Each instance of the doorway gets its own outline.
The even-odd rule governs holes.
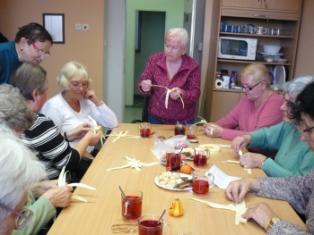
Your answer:
[[[137,83],[140,76],[143,71],[148,60],[149,56],[157,52],[163,51],[164,43],[165,26],[166,12],[158,11],[137,11],[136,14],[135,43],[134,66],[134,82],[133,86],[134,92],[134,102],[132,106],[126,106],[125,112],[126,122],[130,122],[136,120],[141,120],[142,116],[142,112],[144,105],[144,97],[139,94],[137,87]]]

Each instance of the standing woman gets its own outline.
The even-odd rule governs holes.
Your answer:
[[[244,94],[239,103],[224,117],[213,123],[208,123],[205,128],[205,133],[211,137],[217,137],[231,140],[236,137],[263,127],[267,127],[278,123],[282,121],[282,113],[280,108],[283,103],[283,98],[271,89],[270,85],[271,81],[268,69],[261,63],[254,63],[245,67],[241,72],[241,82]]]
[[[182,28],[171,28],[165,35],[165,39],[164,52],[161,52],[151,55],[138,83],[140,93],[145,96],[149,96],[148,113],[148,122],[155,124],[175,124],[176,122],[187,123],[193,123],[196,113],[197,104],[200,94],[200,73],[198,64],[193,58],[189,57],[186,53],[188,42],[188,34],[186,30]]]
[[[61,92],[47,101],[42,108],[42,113],[51,118],[64,134],[71,143],[72,147],[80,139],[81,139],[92,126],[94,120],[100,125],[107,128],[114,128],[119,124],[115,114],[103,101],[99,99],[91,88],[91,79],[88,74],[86,68],[81,64],[75,61],[70,61],[63,66],[57,77],[58,84],[62,88]],[[89,148],[89,153],[93,149]],[[73,135],[73,133],[81,133],[77,134]]]

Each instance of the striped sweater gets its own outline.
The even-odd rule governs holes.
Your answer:
[[[58,178],[59,174],[64,165],[68,171],[77,171],[80,161],[80,155],[75,149],[71,148],[68,142],[64,138],[61,134],[57,126],[53,122],[52,120],[39,113],[38,116],[34,123],[29,129],[25,131],[22,137],[23,142],[31,149],[37,152],[37,155],[40,161],[42,161],[46,167],[47,173],[49,179],[54,179]]]

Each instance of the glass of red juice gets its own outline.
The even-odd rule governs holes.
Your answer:
[[[182,161],[181,159],[181,155],[180,153],[172,152],[167,152],[166,155],[166,170],[171,171],[176,171],[180,169]]]
[[[181,124],[182,123],[177,123],[175,126],[175,130],[174,131],[175,135],[185,135],[185,125]]]
[[[140,126],[140,133],[141,137],[146,138],[150,137],[151,133],[152,133],[151,131],[150,124],[146,122],[145,123],[141,123]]]
[[[209,191],[209,185],[208,178],[205,176],[194,176],[192,184],[192,191],[197,194],[207,194]]]
[[[191,125],[188,127],[187,138],[187,139],[192,140],[196,139],[196,127],[195,125]]]
[[[163,223],[162,219],[160,222],[158,216],[154,215],[145,215],[141,217],[140,217],[138,221],[138,234],[141,235],[162,235],[163,233]]]
[[[199,167],[203,167],[207,165],[208,154],[206,150],[199,148],[195,148],[194,151],[193,158],[193,162],[195,166]]]
[[[126,219],[130,220],[134,219],[138,219],[141,215],[142,211],[142,205],[143,193],[140,191],[136,191],[132,192],[125,192],[125,196],[121,194],[122,216]]]

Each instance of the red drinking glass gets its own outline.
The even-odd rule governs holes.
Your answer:
[[[193,179],[192,187],[192,191],[197,194],[207,194],[209,191],[209,183],[207,177],[203,176],[198,176]]]
[[[188,128],[187,139],[191,140],[196,139],[196,129],[195,125],[190,125]]]
[[[162,235],[163,233],[163,221],[159,221],[158,217],[156,216],[151,215],[147,215],[142,217],[138,220],[138,234],[141,235]]]
[[[193,161],[194,165],[198,167],[202,167],[207,165],[207,161],[208,155],[207,157],[207,152],[203,149],[196,148],[194,151],[193,157]]]
[[[176,171],[180,169],[182,160],[181,159],[181,154],[179,153],[171,152],[167,152],[166,155],[166,169],[169,171]]]
[[[140,217],[141,216],[142,208],[142,199],[143,195],[142,192],[138,191],[138,192],[131,193],[127,193],[125,196],[121,195],[122,197],[121,202],[122,200],[122,216],[126,219],[136,219]]]
[[[175,126],[175,130],[174,131],[175,135],[185,135],[185,126],[183,124],[177,123]]]
[[[146,138],[150,137],[151,133],[151,131],[149,123],[141,123],[140,126],[140,133],[141,137]]]

